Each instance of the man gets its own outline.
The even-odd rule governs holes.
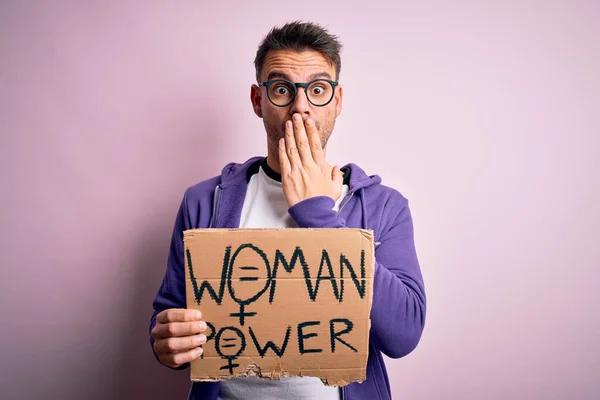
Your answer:
[[[341,66],[339,41],[327,31],[314,23],[295,22],[272,30],[259,46],[255,61],[257,83],[251,86],[251,101],[255,114],[263,120],[267,136],[267,157],[252,158],[243,164],[229,163],[220,175],[187,188],[176,220],[165,277],[155,300],[150,329],[153,348],[159,361],[168,367],[182,369],[202,354],[206,325],[199,311],[186,309],[182,234],[184,230],[195,228],[249,228],[264,227],[337,228],[346,227],[372,229],[376,243],[374,290],[371,317],[370,343],[366,381],[339,388],[324,386],[318,378],[300,377],[271,380],[252,378],[237,378],[221,383],[194,383],[190,392],[191,399],[390,399],[390,389],[382,354],[395,358],[404,357],[418,345],[424,325],[426,304],[423,281],[414,246],[412,220],[406,199],[396,190],[383,186],[378,176],[369,176],[354,163],[342,168],[329,165],[326,160],[327,143],[342,108],[343,91],[338,82]]]

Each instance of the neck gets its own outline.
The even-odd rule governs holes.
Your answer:
[[[268,146],[267,165],[274,171],[280,174],[281,174],[280,162],[279,160],[278,151],[273,149],[272,150],[272,146]]]

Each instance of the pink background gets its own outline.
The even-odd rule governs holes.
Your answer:
[[[600,2],[590,1],[402,2],[343,2],[307,1],[298,4],[261,1],[226,3],[191,1],[1,1],[0,5],[0,151],[2,254],[0,356],[2,398],[92,399],[183,398],[188,391],[188,372],[172,372],[155,363],[146,337],[152,299],[162,277],[174,216],[185,187],[217,173],[228,160],[240,161],[265,151],[264,129],[250,107],[249,90],[254,74],[252,62],[259,41],[272,25],[296,19],[313,20],[328,25],[345,43],[341,80],[345,90],[344,108],[330,145],[330,162],[357,162],[409,197],[416,225],[416,240],[429,298],[427,326],[419,348],[406,358],[387,362],[395,399],[590,399],[600,397],[600,314],[598,307],[600,276]]]

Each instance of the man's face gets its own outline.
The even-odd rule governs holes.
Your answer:
[[[297,88],[297,94],[292,103],[284,107],[280,107],[272,104],[268,97],[266,88],[252,85],[251,98],[255,113],[263,119],[270,147],[277,149],[279,139],[284,137],[286,121],[291,119],[293,113],[299,113],[303,119],[309,117],[314,120],[320,136],[322,147],[325,148],[334,127],[336,117],[340,114],[342,103],[342,87],[338,86],[334,88],[334,96],[330,103],[321,107],[311,104],[307,98],[304,88]],[[294,83],[307,83],[315,79],[322,78],[334,81],[336,79],[334,66],[321,53],[310,50],[299,52],[288,50],[275,50],[267,53],[261,74],[261,82],[277,79],[285,79]],[[313,93],[319,93],[318,87]]]

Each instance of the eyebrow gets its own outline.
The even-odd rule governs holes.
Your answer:
[[[292,80],[289,75],[279,71],[273,71],[269,73],[267,77],[267,81],[276,78],[286,79],[287,80],[292,81]],[[308,81],[312,81],[312,80],[320,78],[324,78],[331,79],[331,75],[329,73],[325,72],[320,72],[311,75],[308,77]]]

